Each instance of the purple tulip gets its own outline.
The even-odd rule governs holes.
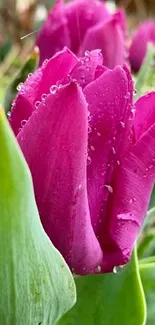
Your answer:
[[[36,200],[42,223],[46,232],[53,243],[62,254],[73,272],[80,274],[107,272],[113,271],[114,266],[124,265],[130,258],[134,243],[141,227],[146,214],[155,178],[155,91],[140,98],[134,106],[133,101],[133,85],[130,72],[126,66],[118,66],[111,70],[102,65],[102,56],[99,50],[87,52],[83,58],[79,59],[66,48],[43,65],[26,80],[16,99],[11,113],[10,122],[32,173]]]
[[[50,58],[58,51],[62,50],[65,45],[72,50],[76,55],[81,57],[85,52],[87,50],[92,50],[100,47],[102,50],[104,61],[104,65],[110,68],[112,68],[119,64],[124,64],[125,60],[125,26],[126,24],[124,10],[119,10],[114,14],[110,14],[104,3],[97,0],[75,0],[65,5],[62,0],[58,0],[50,12],[47,19],[43,25],[37,39],[37,44],[40,49],[40,64],[42,64],[44,60]]]
[[[149,42],[153,43],[155,46],[155,25],[154,21],[147,21],[139,26],[134,33],[129,52],[129,58],[131,65],[132,68],[135,72],[139,70],[140,67],[143,62],[147,50],[147,46]]]

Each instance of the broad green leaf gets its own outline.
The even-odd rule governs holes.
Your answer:
[[[146,325],[154,325],[155,323],[155,256],[154,258],[154,262],[150,263],[143,263],[139,265],[142,282],[145,294],[147,306],[147,320]]]
[[[57,320],[70,308],[75,304],[75,286],[73,278],[64,260],[58,251],[54,247],[45,233],[42,227],[35,202],[31,176],[28,168],[21,152],[7,121],[3,110],[0,108],[0,207],[0,290],[1,294],[0,311],[0,325],[54,325]]]
[[[136,83],[135,87],[137,91],[137,93],[136,98],[140,97],[140,95],[152,90],[154,90],[155,86],[155,47],[151,44],[153,43],[149,43],[146,55],[142,65],[136,79]]]
[[[92,275],[81,277],[76,277],[75,280],[77,288],[77,303],[58,323],[58,325],[144,325],[146,316],[145,305],[145,301],[141,284],[138,268],[136,253],[133,253],[131,261],[124,268],[121,272],[114,274]]]
[[[11,109],[11,107],[12,103],[16,96],[23,82],[25,81],[29,74],[33,72],[36,68],[38,63],[39,55],[39,50],[36,46],[28,58],[26,62],[17,73],[9,85],[6,91],[6,93],[4,102],[4,106],[6,113]]]

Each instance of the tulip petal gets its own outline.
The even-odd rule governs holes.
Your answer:
[[[95,26],[91,28],[87,31],[82,44],[81,47],[80,55],[84,55],[82,54],[87,50],[92,50],[95,48],[101,48],[103,56],[103,59],[104,65],[110,68],[114,68],[117,65],[126,63],[125,62],[125,47],[124,36],[122,30],[118,21],[116,18],[112,18],[106,22],[100,23]]]
[[[50,12],[38,36],[36,43],[39,47],[40,51],[40,65],[42,64],[45,59],[50,59],[56,52],[61,51],[66,45],[69,49],[70,47],[70,41],[69,32],[67,24],[67,20],[65,16],[64,4],[62,0],[58,0],[55,5]]]
[[[71,48],[73,52],[77,53],[78,49],[82,42],[87,29],[106,19],[110,17],[110,14],[107,9],[104,3],[96,0],[75,0],[65,5],[65,11],[68,22],[68,26],[70,31],[71,43]],[[100,48],[100,46],[99,47],[95,47],[92,49],[96,48]],[[86,50],[88,50],[87,47]]]
[[[136,107],[136,114],[134,124],[135,135],[137,139],[154,123],[155,123],[155,92],[151,92],[143,96],[138,99],[135,105]]]
[[[134,32],[132,42],[129,51],[129,58],[131,65],[131,66],[134,71],[138,71],[142,63],[145,56],[147,50],[147,46],[148,42],[153,42],[151,43],[155,44],[155,25],[153,21],[147,21],[139,26],[137,30]]]
[[[89,212],[87,196],[86,177],[87,141],[87,104],[80,88],[76,84],[72,83],[66,86],[62,86],[55,95],[51,94],[47,97],[44,105],[40,104],[39,108],[32,115],[27,123],[18,135],[18,140],[31,171],[34,184],[36,199],[44,229],[54,244],[64,257],[69,265],[75,273],[84,274],[95,272],[96,266],[100,264],[102,259],[102,251],[92,228]]]
[[[94,50],[90,52],[89,51],[85,53],[85,57],[81,58],[79,61],[72,70],[70,74],[71,81],[72,80],[76,80],[82,88],[85,88],[85,86],[94,80],[98,74],[95,72],[97,72],[97,68],[100,66],[103,68],[102,71],[103,74],[104,69],[102,66],[103,58],[100,50]],[[67,83],[68,75],[64,80],[63,84]]]
[[[107,250],[107,257],[108,265],[112,270],[113,264],[120,265],[125,264],[130,258],[134,243],[139,232],[146,215],[154,183],[155,175],[155,123],[139,139],[135,145],[133,145],[127,153],[113,181],[113,194],[109,203],[109,219],[107,223],[107,227],[102,228],[103,245]],[[104,240],[104,236],[106,233],[106,240]]]
[[[41,101],[41,95],[48,93],[51,86],[56,84],[56,83],[61,81],[66,75],[74,66],[78,61],[75,55],[67,48],[57,54],[45,64],[36,71],[27,79],[19,92],[14,104],[9,121],[12,128],[16,136],[17,135],[21,126],[21,122],[24,120],[28,120],[32,113],[35,109],[35,103]]]
[[[114,70],[105,71],[103,75],[87,86],[84,91],[88,105],[88,109],[90,113],[89,138],[89,156],[91,162],[87,169],[88,185],[88,193],[90,212],[93,226],[96,232],[104,216],[102,216],[103,210],[105,214],[105,208],[108,198],[111,194],[108,190],[112,190],[109,186],[111,182],[112,174],[117,167],[125,150],[127,149],[128,143],[128,139],[131,122],[129,119],[133,88],[131,77],[127,68],[116,67]]]

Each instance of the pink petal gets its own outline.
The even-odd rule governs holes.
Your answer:
[[[30,168],[33,179],[36,199],[43,225],[48,235],[51,239],[53,243],[63,255],[69,265],[75,273],[84,274],[94,272],[95,267],[100,264],[102,257],[102,251],[93,230],[90,219],[87,196],[86,179],[87,129],[87,104],[80,88],[76,84],[72,83],[63,87],[57,91],[55,95],[50,94],[45,101],[46,108],[42,103],[39,107],[32,115],[18,136],[18,140]]]
[[[126,15],[124,9],[120,9],[116,11],[112,16],[112,17],[116,19],[120,25],[120,27],[121,27],[124,34],[126,33]]]
[[[136,114],[134,124],[135,135],[137,139],[140,138],[145,131],[154,123],[155,123],[155,92],[151,92],[139,98],[136,103]]]
[[[90,52],[88,51],[86,52],[84,57],[79,60],[79,61],[72,70],[70,74],[64,79],[63,83],[65,84],[67,81],[68,77],[73,80],[76,80],[83,89],[87,84],[88,84],[94,80],[96,76],[96,71],[99,65],[100,67],[103,61],[102,55],[100,50],[94,50]],[[104,67],[102,70],[102,74],[104,69]]]
[[[81,47],[80,55],[81,55],[87,50],[91,50],[95,48],[99,48],[102,50],[103,58],[104,65],[110,68],[112,68],[116,66],[117,65],[126,63],[125,62],[125,43],[124,36],[117,19],[116,18],[112,18],[106,22],[100,23],[95,26],[91,28],[87,31]]]
[[[142,63],[146,53],[147,47],[148,42],[153,42],[151,43],[155,44],[155,23],[152,21],[147,21],[139,26],[135,32],[134,32],[132,41],[129,52],[129,57],[132,69],[135,71],[138,71]]]
[[[66,48],[61,52],[58,53],[51,59],[45,64],[41,66],[38,70],[33,73],[31,77],[27,78],[27,79],[19,92],[14,104],[9,121],[12,128],[16,136],[18,134],[20,127],[21,129],[21,124],[23,120],[27,120],[35,109],[35,104],[39,103],[43,94],[49,93],[51,86],[61,81],[66,75],[74,66],[78,61],[75,55]]]
[[[75,0],[71,2],[69,2],[66,6],[65,11],[68,22],[68,26],[70,31],[71,43],[71,48],[73,52],[77,53],[82,42],[87,29],[95,25],[99,22],[106,20],[110,15],[104,3],[100,1],[96,0]],[[97,48],[99,47],[95,47],[93,49]]]
[[[55,5],[51,10],[48,16],[48,17],[42,27],[37,39],[36,43],[39,47],[40,51],[40,65],[42,64],[45,59],[49,59],[50,58],[57,52],[61,50],[66,46],[70,49],[70,41],[69,32],[67,24],[67,20],[65,16],[64,4],[62,0],[57,0]]]
[[[84,91],[88,104],[88,108],[91,118],[89,127],[90,131],[89,136],[89,150],[88,154],[90,163],[87,168],[88,190],[89,205],[91,218],[93,227],[103,250],[104,258],[102,267],[104,271],[112,271],[107,255],[105,243],[106,237],[105,233],[107,229],[107,225],[109,217],[108,208],[108,203],[112,194],[112,181],[121,161],[121,160],[129,145],[131,133],[131,125],[132,121],[130,118],[132,100],[133,88],[131,77],[126,65],[124,68],[117,67],[112,71],[105,71],[103,75],[87,86]],[[108,240],[106,243],[108,247],[111,245],[109,232],[107,232]],[[102,233],[105,226],[104,234]]]
[[[113,194],[109,203],[109,208],[108,213],[109,219],[105,230],[105,224],[101,230],[103,238],[103,245],[107,250],[107,264],[105,267],[111,268],[115,265],[123,265],[129,260],[134,244],[143,222],[146,215],[154,183],[155,175],[155,123],[146,133],[145,132],[135,145],[130,148],[123,160],[113,180]],[[106,235],[106,239],[104,239]]]

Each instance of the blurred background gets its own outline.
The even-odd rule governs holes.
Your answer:
[[[47,15],[48,10],[53,4],[54,0],[0,0],[0,103],[3,99],[4,90],[8,84],[12,75],[23,65],[34,44],[34,40],[41,25]],[[139,23],[150,17],[155,17],[155,5],[154,0],[116,0],[114,1],[106,1],[110,8],[112,8],[116,5],[119,7],[124,7],[126,12],[129,31]]]

